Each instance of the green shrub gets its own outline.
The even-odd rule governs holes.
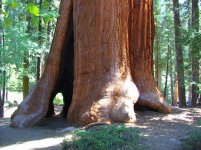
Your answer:
[[[72,133],[72,138],[70,139],[65,139],[63,143],[62,144],[64,150],[135,150],[139,150],[143,149],[141,143],[140,145],[141,139],[141,138],[137,129],[133,128],[127,128],[124,126],[110,125],[112,126],[101,126],[88,130],[78,130]]]
[[[197,125],[200,126],[201,126],[201,119],[198,119],[197,121]]]
[[[190,150],[194,150],[192,149],[198,150],[196,149],[201,149],[201,128],[200,128],[201,126],[201,119],[198,119],[197,122],[197,126],[200,126],[200,127],[197,128],[192,130],[188,137],[186,139],[185,138],[183,142],[185,149]]]
[[[55,97],[53,101],[54,105],[63,105],[64,104],[62,99]]]

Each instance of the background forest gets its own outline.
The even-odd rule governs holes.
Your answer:
[[[20,102],[41,76],[45,63],[44,63],[49,52],[58,14],[59,0],[35,0],[31,2],[24,0],[0,0],[0,82],[0,102],[9,102],[13,103],[15,101]],[[196,106],[196,101],[201,99],[199,95],[201,92],[199,89],[201,86],[199,69],[201,69],[200,60],[201,37],[200,26],[200,15],[201,2],[197,0],[180,0],[179,4],[170,0],[154,0],[155,30],[154,55],[154,75],[159,88],[168,102],[173,105],[177,105],[179,99],[180,100],[179,107]],[[178,91],[182,91],[179,96]]]

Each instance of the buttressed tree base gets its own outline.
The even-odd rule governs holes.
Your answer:
[[[57,93],[62,92],[64,99],[64,106],[62,111],[62,115],[67,117],[68,122],[78,125],[84,125],[95,122],[135,122],[136,120],[134,109],[134,104],[137,103],[144,106],[167,113],[171,111],[169,105],[165,102],[163,97],[157,89],[152,73],[153,63],[153,44],[154,34],[153,11],[152,0],[145,0],[143,1],[135,0],[61,0],[60,11],[60,16],[58,20],[54,38],[52,44],[51,50],[47,61],[45,70],[39,81],[11,117],[11,126],[19,128],[29,127],[38,123],[46,116],[50,116],[54,114],[53,99]]]

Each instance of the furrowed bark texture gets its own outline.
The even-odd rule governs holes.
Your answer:
[[[82,125],[94,122],[131,122],[135,121],[135,116],[133,106],[133,104],[137,101],[139,94],[137,89],[131,78],[129,62],[129,41],[128,36],[129,4],[129,0],[97,0],[95,1],[91,0],[75,0],[73,6],[74,18],[75,50],[75,65],[74,63],[75,74],[73,98],[68,115],[68,120]]]
[[[132,76],[135,83],[140,92],[140,96],[138,102],[136,102],[140,105],[146,106],[156,110],[159,110],[168,114],[171,110],[170,106],[164,101],[164,98],[161,93],[157,88],[157,85],[154,79],[153,74],[153,49],[154,33],[154,29],[153,4],[152,0],[146,0],[142,1],[136,0],[131,0],[131,2],[130,6],[132,10],[130,17],[131,17],[130,38],[131,39],[130,46],[130,52],[131,66]]]
[[[184,75],[184,66],[183,55],[183,51],[181,41],[181,25],[180,20],[179,5],[179,1],[177,0],[173,0],[173,4],[174,20],[175,36],[175,40],[176,58],[176,67],[178,83],[178,87],[179,101],[179,107],[186,107],[186,99],[185,92]]]
[[[171,108],[164,103],[163,98],[157,90],[152,74],[153,60],[153,26],[152,1],[146,0],[146,4],[143,2],[131,0],[72,0],[61,0],[61,15],[58,22],[54,39],[52,45],[52,49],[43,75],[33,90],[22,103],[12,117],[11,126],[20,128],[32,126],[37,123],[46,116],[50,116],[54,114],[53,98],[59,92],[63,93],[64,99],[63,116],[67,115],[67,120],[71,123],[79,125],[85,125],[94,122],[133,122],[136,120],[133,106],[137,101],[139,97],[139,91],[133,82],[132,77],[136,82],[138,87],[141,92],[140,101],[139,103],[164,112],[169,112]]]
[[[199,82],[199,69],[200,53],[200,49],[197,45],[196,39],[198,42],[198,38],[195,37],[192,43],[192,49],[191,53],[192,59],[192,81],[196,83],[192,84],[192,107],[196,107],[199,94],[198,95],[199,87],[197,85]],[[199,4],[198,0],[192,0],[192,28],[195,30],[193,31],[199,32]]]
[[[62,14],[57,24],[57,29],[56,27],[55,36],[52,45],[51,51],[48,59],[47,66],[41,78],[36,85],[21,104],[11,117],[11,126],[20,128],[29,127],[34,125],[39,122],[44,118],[47,113],[50,99],[55,89],[59,76],[59,69],[61,53],[64,47],[65,41],[67,34],[66,30],[67,32],[69,22],[70,14],[72,14],[72,2],[73,1],[70,0],[66,1],[61,1],[60,15],[61,14]],[[59,30],[59,29],[63,29],[64,30]]]

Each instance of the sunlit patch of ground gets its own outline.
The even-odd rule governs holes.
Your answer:
[[[61,146],[59,146],[62,141],[63,141],[64,137],[52,137],[54,138],[49,138],[36,140],[25,142],[19,142],[13,145],[6,146],[0,149],[3,150],[21,150],[42,149],[48,149],[46,150],[53,149],[58,149],[60,148],[61,150]]]
[[[18,107],[5,107],[4,112],[5,110],[4,117],[5,118],[0,118],[0,149],[3,150],[58,150],[62,149],[60,144],[63,140],[65,136],[65,133],[57,132],[66,127],[67,123],[66,119],[64,119],[58,116],[59,117],[53,117],[48,119],[44,119],[39,125],[40,126],[26,129],[15,129],[10,127],[10,117],[12,114],[17,108]],[[61,110],[62,106],[59,106],[55,108],[57,115]]]
[[[146,111],[148,112],[137,112],[137,118],[138,118],[137,122],[135,126],[139,128],[140,132],[144,135],[145,139],[144,144],[146,144],[149,150],[154,150],[158,149],[165,150],[181,150],[183,149],[182,144],[182,140],[187,137],[187,136],[192,130],[192,129],[196,127],[195,123],[197,118],[201,118],[201,108],[189,108],[181,109],[177,107],[173,107],[172,113],[168,114],[163,114],[156,112]]]
[[[144,112],[137,112],[137,121],[135,125],[131,124],[127,124],[127,126],[133,126],[138,128],[140,132],[144,137],[144,140],[142,144],[147,145],[147,150],[154,150],[158,149],[165,150],[182,150],[181,141],[191,132],[192,128],[196,127],[195,123],[198,118],[201,118],[201,108],[189,108],[181,109],[174,106],[172,114],[160,114],[162,113],[148,111]],[[65,129],[68,121],[59,117],[54,117],[49,119],[45,119],[39,126],[23,130],[15,129],[9,127],[10,121],[10,117],[14,110],[16,110],[16,107],[11,108],[5,108],[5,118],[0,119],[0,150],[27,150],[31,149],[40,150],[54,150],[61,149],[60,143],[63,141],[64,137],[68,135]],[[56,107],[57,115],[60,111],[63,106],[58,106],[60,107]]]
[[[166,115],[162,117],[161,116],[159,117],[154,117],[150,120],[161,120],[165,121],[178,122],[178,121],[185,122],[187,124],[191,125],[195,123],[195,119],[200,116],[201,112],[201,109],[199,108],[185,108],[181,109],[183,108],[178,109],[177,107],[173,107],[173,112],[170,114]]]
[[[4,117],[7,118],[11,117],[12,113],[18,108],[16,107],[5,107],[4,110]]]

